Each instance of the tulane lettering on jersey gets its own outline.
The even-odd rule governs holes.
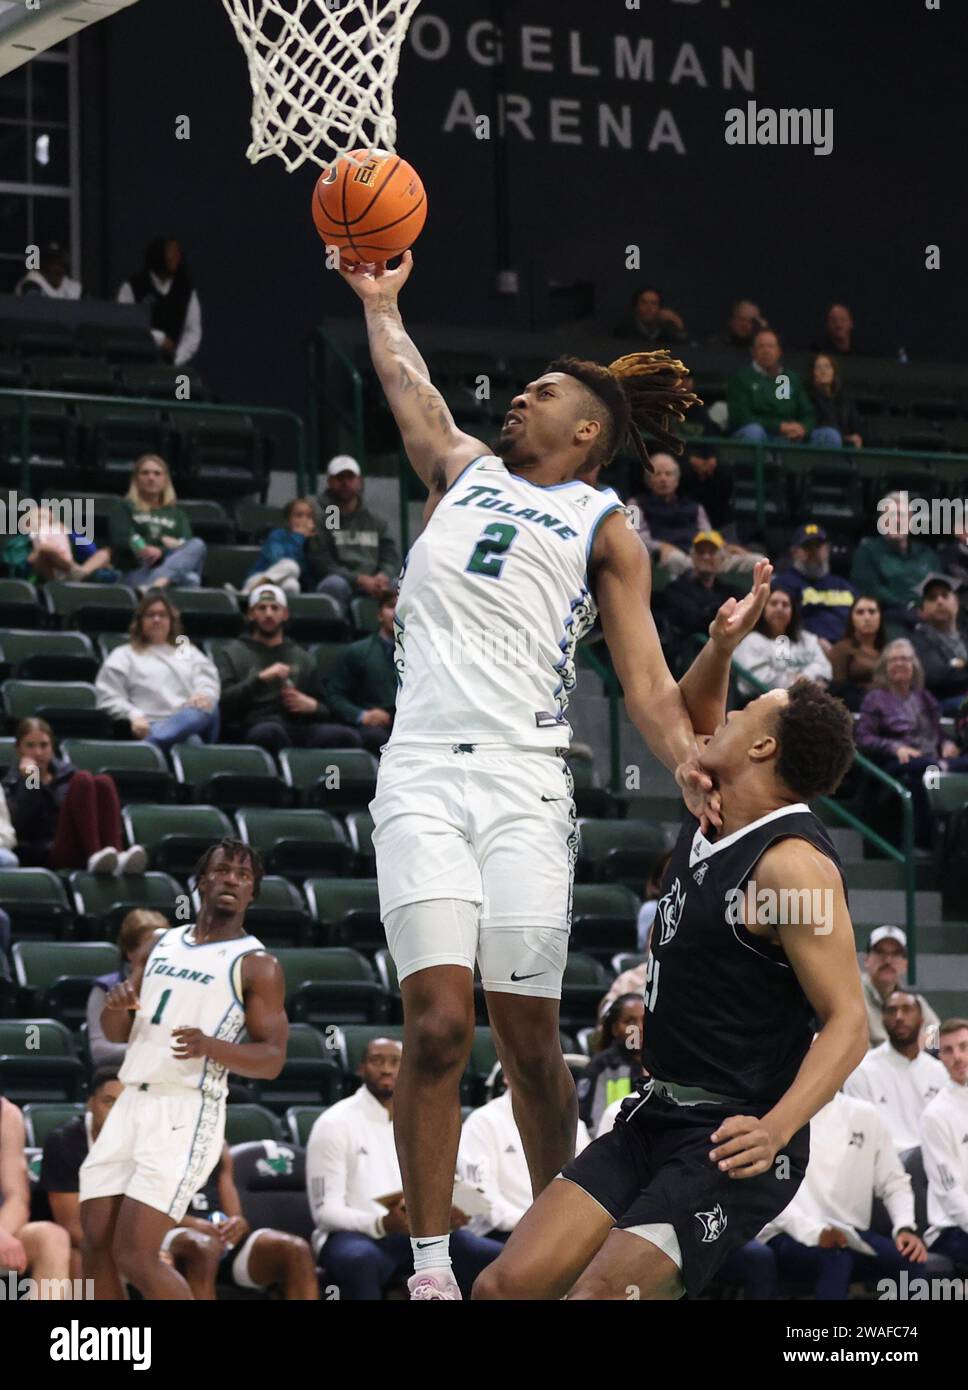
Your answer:
[[[588,560],[599,524],[623,505],[612,489],[597,490],[578,480],[542,488],[509,471],[498,457],[486,456],[472,462],[449,488],[405,561],[396,613],[395,658],[399,687],[391,744],[483,741],[535,747],[566,747],[572,735],[564,713],[575,682],[575,647],[595,621],[597,610],[589,587]]]
[[[243,956],[264,949],[261,942],[251,935],[212,942],[194,943],[192,926],[168,930],[153,948],[145,968],[139,998],[140,1008],[136,1014],[119,1079],[126,1084],[155,1083],[201,1089],[209,1096],[222,1097],[227,1091],[227,1069],[209,1058],[177,1059],[172,1056],[172,1030],[176,1027],[192,1027],[220,1040],[235,1041],[244,1029],[244,1007],[241,995],[241,968]]]

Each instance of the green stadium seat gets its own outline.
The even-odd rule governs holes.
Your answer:
[[[941,862],[956,850],[952,839],[959,833],[960,823],[964,818],[960,814],[968,805],[968,773],[941,773],[937,779],[937,785],[926,787],[932,827],[933,842],[937,859]]]
[[[221,809],[210,805],[173,806],[145,804],[126,806],[123,811],[123,819],[129,842],[143,845],[150,855],[150,867],[168,872],[179,878],[187,878],[193,871],[198,858],[215,842],[233,835],[232,823]]]
[[[286,1062],[280,1075],[272,1081],[258,1081],[254,1089],[259,1102],[281,1117],[293,1106],[327,1106],[339,1099],[342,1092],[343,1080],[337,1053],[318,1030],[305,1023],[290,1023]]]
[[[138,362],[157,363],[159,359],[158,349],[148,329],[143,325],[119,326],[107,326],[90,323],[80,325],[77,331],[76,345],[83,352],[104,356],[113,362],[124,364]]]
[[[45,585],[44,593],[49,614],[61,628],[79,628],[89,633],[109,631],[126,632],[132,620],[137,598],[135,591],[124,585],[93,584],[81,582],[51,581]]]
[[[11,628],[40,628],[44,618],[44,610],[41,605],[36,587],[25,580],[4,578],[0,580],[0,625]]]
[[[0,645],[4,677],[28,680],[93,682],[96,678],[100,663],[89,637],[82,632],[51,632],[21,629],[0,631]]]
[[[225,544],[209,545],[206,556],[204,577],[206,585],[212,588],[220,588],[230,583],[236,590],[241,590],[257,563],[262,547]]]
[[[0,358],[0,389],[9,390],[15,390],[27,386],[29,381],[28,374],[28,364],[18,357],[5,355]]]
[[[175,367],[158,361],[152,362],[132,362],[122,365],[119,374],[123,391],[127,394],[143,398],[154,398],[172,402],[184,397],[183,386],[187,377],[189,398],[193,401],[203,401],[207,393],[202,379],[193,368],[186,364]]]
[[[248,908],[246,915],[246,929],[270,947],[310,945],[312,938],[312,922],[305,901],[295,885],[285,878],[267,874],[262,880],[259,895]]]
[[[12,977],[9,964],[5,954],[0,951],[0,1018],[15,1017],[21,1012],[20,1003],[20,991]]]
[[[584,758],[576,758],[568,762],[574,785],[574,798],[577,814],[583,817],[608,817],[614,813],[616,803],[607,788],[603,786],[600,775],[592,762]]]
[[[360,875],[371,877],[375,876],[375,851],[372,841],[372,837],[374,825],[372,816],[367,812],[352,812],[345,817],[350,841],[356,860],[356,870]]]
[[[223,590],[202,588],[170,588],[166,592],[181,615],[184,630],[193,641],[214,636],[233,638],[241,634],[244,622],[235,599]]]
[[[36,356],[30,362],[32,389],[73,393],[88,393],[96,395],[113,395],[119,387],[115,369],[104,358],[79,356],[59,357]]]
[[[167,418],[159,408],[113,403],[84,402],[78,406],[78,415],[84,435],[86,460],[90,469],[97,470],[102,481],[113,474],[120,484],[133,468],[136,459],[146,452],[156,453],[168,459],[171,455],[172,431]]]
[[[352,1079],[356,1077],[368,1045],[373,1039],[388,1038],[403,1042],[403,1024],[356,1025],[342,1025],[333,1031],[333,1041],[344,1076],[349,1084],[346,1088],[348,1094],[356,1089]]]
[[[375,952],[374,958],[378,977],[389,999],[388,1020],[393,1023],[402,1023],[403,1017],[401,992],[396,967],[388,948],[384,947]]]
[[[61,474],[64,467],[72,468],[76,463],[79,449],[77,423],[69,403],[55,398],[25,397],[28,426],[28,455],[31,467],[32,484],[38,496],[49,495],[37,486],[41,462],[54,462],[57,466],[56,472]],[[21,404],[17,397],[0,397],[0,451],[5,479],[15,486],[18,481],[21,467]]]
[[[312,647],[312,654],[318,671],[323,678],[327,678],[346,650],[347,642],[319,642]]]
[[[342,825],[335,817],[321,810],[297,809],[255,809],[239,810],[236,815],[240,838],[260,851],[268,871],[299,880],[318,875],[347,876],[352,862],[352,852]]]
[[[375,598],[368,596],[357,596],[350,600],[350,610],[353,626],[357,633],[361,635],[375,633],[378,629],[378,606]]]
[[[53,1103],[28,1103],[22,1108],[27,1146],[42,1148],[51,1132],[71,1119],[85,1115],[85,1106],[81,1103]]]
[[[375,879],[326,879],[309,878],[303,885],[319,944],[328,946],[345,945],[362,952],[377,951],[385,945],[386,938],[381,921],[378,889]]]
[[[95,773],[108,773],[115,782],[121,801],[125,803],[134,801],[169,802],[175,800],[176,782],[160,749],[153,744],[141,740],[129,742],[67,738],[63,743],[63,751],[74,766]]]
[[[101,632],[96,637],[97,647],[102,659],[106,659],[109,654],[119,646],[125,645],[128,641],[128,632]]]
[[[117,947],[108,943],[15,941],[12,952],[17,983],[29,996],[29,1008],[31,1012],[58,1019],[74,1029],[85,1019],[88,999],[94,979],[120,969],[120,958]]]
[[[177,781],[187,801],[194,803],[203,802],[231,810],[253,805],[278,806],[288,804],[290,793],[280,776],[273,758],[264,749],[250,745],[236,745],[224,744],[200,746],[185,743],[176,745],[171,750],[172,763]]]
[[[476,1106],[486,1103],[486,1079],[499,1058],[490,1026],[475,1026],[474,1037],[469,1058],[461,1084],[461,1098],[464,1103]]]
[[[284,1138],[283,1127],[275,1114],[260,1104],[248,1103],[231,1103],[226,1106],[225,1140],[231,1146],[240,1143],[269,1140],[279,1141]]]
[[[177,473],[184,480],[190,480],[193,488],[213,492],[241,484],[253,491],[261,491],[264,472],[264,447],[251,416],[242,411],[214,410],[178,411],[172,418],[178,444],[176,457]]]
[[[678,830],[678,826],[650,825],[641,821],[581,818],[578,822],[580,841],[578,875],[584,881],[600,882],[607,881],[624,883],[635,891],[641,891],[657,863],[673,846]]]
[[[10,732],[14,730],[19,720],[29,716],[36,716],[47,720],[60,736],[74,735],[82,737],[108,737],[113,724],[107,714],[97,708],[96,690],[93,684],[82,682],[63,682],[7,680],[2,685],[3,704]]]
[[[628,887],[619,883],[576,884],[573,891],[571,945],[572,949],[585,952],[606,961],[619,950],[633,951],[637,944],[637,921],[640,904],[636,894]]]
[[[209,545],[224,545],[234,540],[235,530],[234,522],[219,502],[208,500],[182,500],[179,504],[187,516],[194,535],[199,537]]]
[[[633,969],[647,961],[647,956],[640,952],[619,952],[611,959],[611,968],[616,978],[628,970]]]
[[[69,876],[68,885],[79,932],[85,939],[115,939],[125,915],[135,909],[150,909],[163,914],[173,926],[188,920],[184,913],[179,918],[178,910],[185,897],[181,884],[166,873],[152,871],[139,875],[99,875],[82,871],[74,871]]]
[[[238,502],[235,508],[235,517],[238,537],[252,543],[261,542],[269,530],[283,525],[283,515],[280,507],[249,498],[245,498]]]
[[[12,766],[16,758],[16,739],[12,736],[4,736],[0,738],[0,777],[4,774],[8,768]]]
[[[376,1022],[386,1016],[387,1000],[371,965],[359,952],[345,947],[328,948],[280,948],[275,953],[286,978],[286,1008],[290,1019],[323,1027],[330,1024]]]
[[[347,624],[336,601],[331,596],[324,594],[289,595],[289,615],[288,634],[291,639],[302,644],[323,641],[343,641],[349,636]]]
[[[0,903],[11,919],[14,940],[30,937],[36,939],[62,939],[72,934],[73,925],[69,905],[61,879],[51,869],[39,868],[0,869]]]
[[[64,1024],[50,1018],[22,1018],[14,1020],[0,1020],[0,1093],[13,1103],[19,1105],[31,1102],[75,1103],[81,1100],[85,1082],[85,1071],[82,1063],[74,1054],[71,1034]]]
[[[290,1106],[286,1113],[285,1118],[292,1141],[305,1149],[308,1144],[310,1135],[315,1122],[328,1108],[327,1106],[311,1105]]]
[[[598,1006],[612,983],[612,975],[597,959],[581,952],[571,951],[568,957],[563,979],[560,1015],[560,1025],[564,1030],[574,1031],[597,1022]]]
[[[294,791],[301,806],[317,806],[336,815],[349,810],[364,810],[375,796],[378,767],[377,759],[365,749],[309,749],[289,748],[281,751],[279,759],[286,785]]]

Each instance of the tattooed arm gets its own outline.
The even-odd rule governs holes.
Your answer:
[[[413,259],[408,250],[398,268],[389,270],[383,265],[344,268],[340,272],[363,302],[372,359],[414,470],[431,491],[431,497],[438,497],[470,462],[490,451],[484,444],[459,430],[443,397],[431,381],[428,366],[405,331],[396,298],[412,271]]]

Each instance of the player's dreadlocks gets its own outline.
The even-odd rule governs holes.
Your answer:
[[[589,457],[588,468],[609,463],[628,437],[646,470],[652,471],[643,431],[674,453],[682,452],[682,443],[673,432],[673,421],[683,422],[687,408],[703,402],[685,384],[689,369],[665,349],[627,354],[607,366],[570,356],[563,356],[550,363],[546,371],[567,374],[578,380],[604,404],[608,411],[611,427],[605,430]]]

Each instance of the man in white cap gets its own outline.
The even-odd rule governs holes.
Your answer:
[[[885,1002],[897,987],[905,981],[908,965],[906,933],[897,926],[885,925],[873,930],[869,936],[867,952],[863,963],[862,982],[869,1023],[871,1048],[884,1043],[888,1036],[884,1025],[883,1012]],[[939,1024],[938,1016],[922,995],[917,995],[925,1028]]]
[[[359,463],[349,455],[336,455],[326,468],[326,491],[316,501],[321,510],[316,534],[308,543],[308,555],[316,573],[322,576],[316,591],[333,596],[345,610],[353,597],[376,597],[394,587],[400,567],[400,556],[386,521],[364,505],[362,500],[363,480]],[[338,510],[338,526],[325,524],[335,506]]]
[[[945,1085],[946,1075],[942,1063],[922,1049],[923,1017],[922,1008],[915,993],[898,988],[889,995],[884,1005],[883,1018],[888,1040],[870,1051],[844,1084],[845,1094],[871,1103],[876,1107],[899,1153],[903,1155],[920,1144],[920,1118],[926,1106]]]
[[[287,637],[284,628],[289,616],[287,595],[277,584],[262,584],[249,594],[249,635],[220,647],[215,659],[221,680],[221,711],[224,727],[231,727],[230,740],[258,745],[274,755],[291,746],[335,748],[363,746],[359,732],[336,720],[325,699],[322,679],[310,653]]]

